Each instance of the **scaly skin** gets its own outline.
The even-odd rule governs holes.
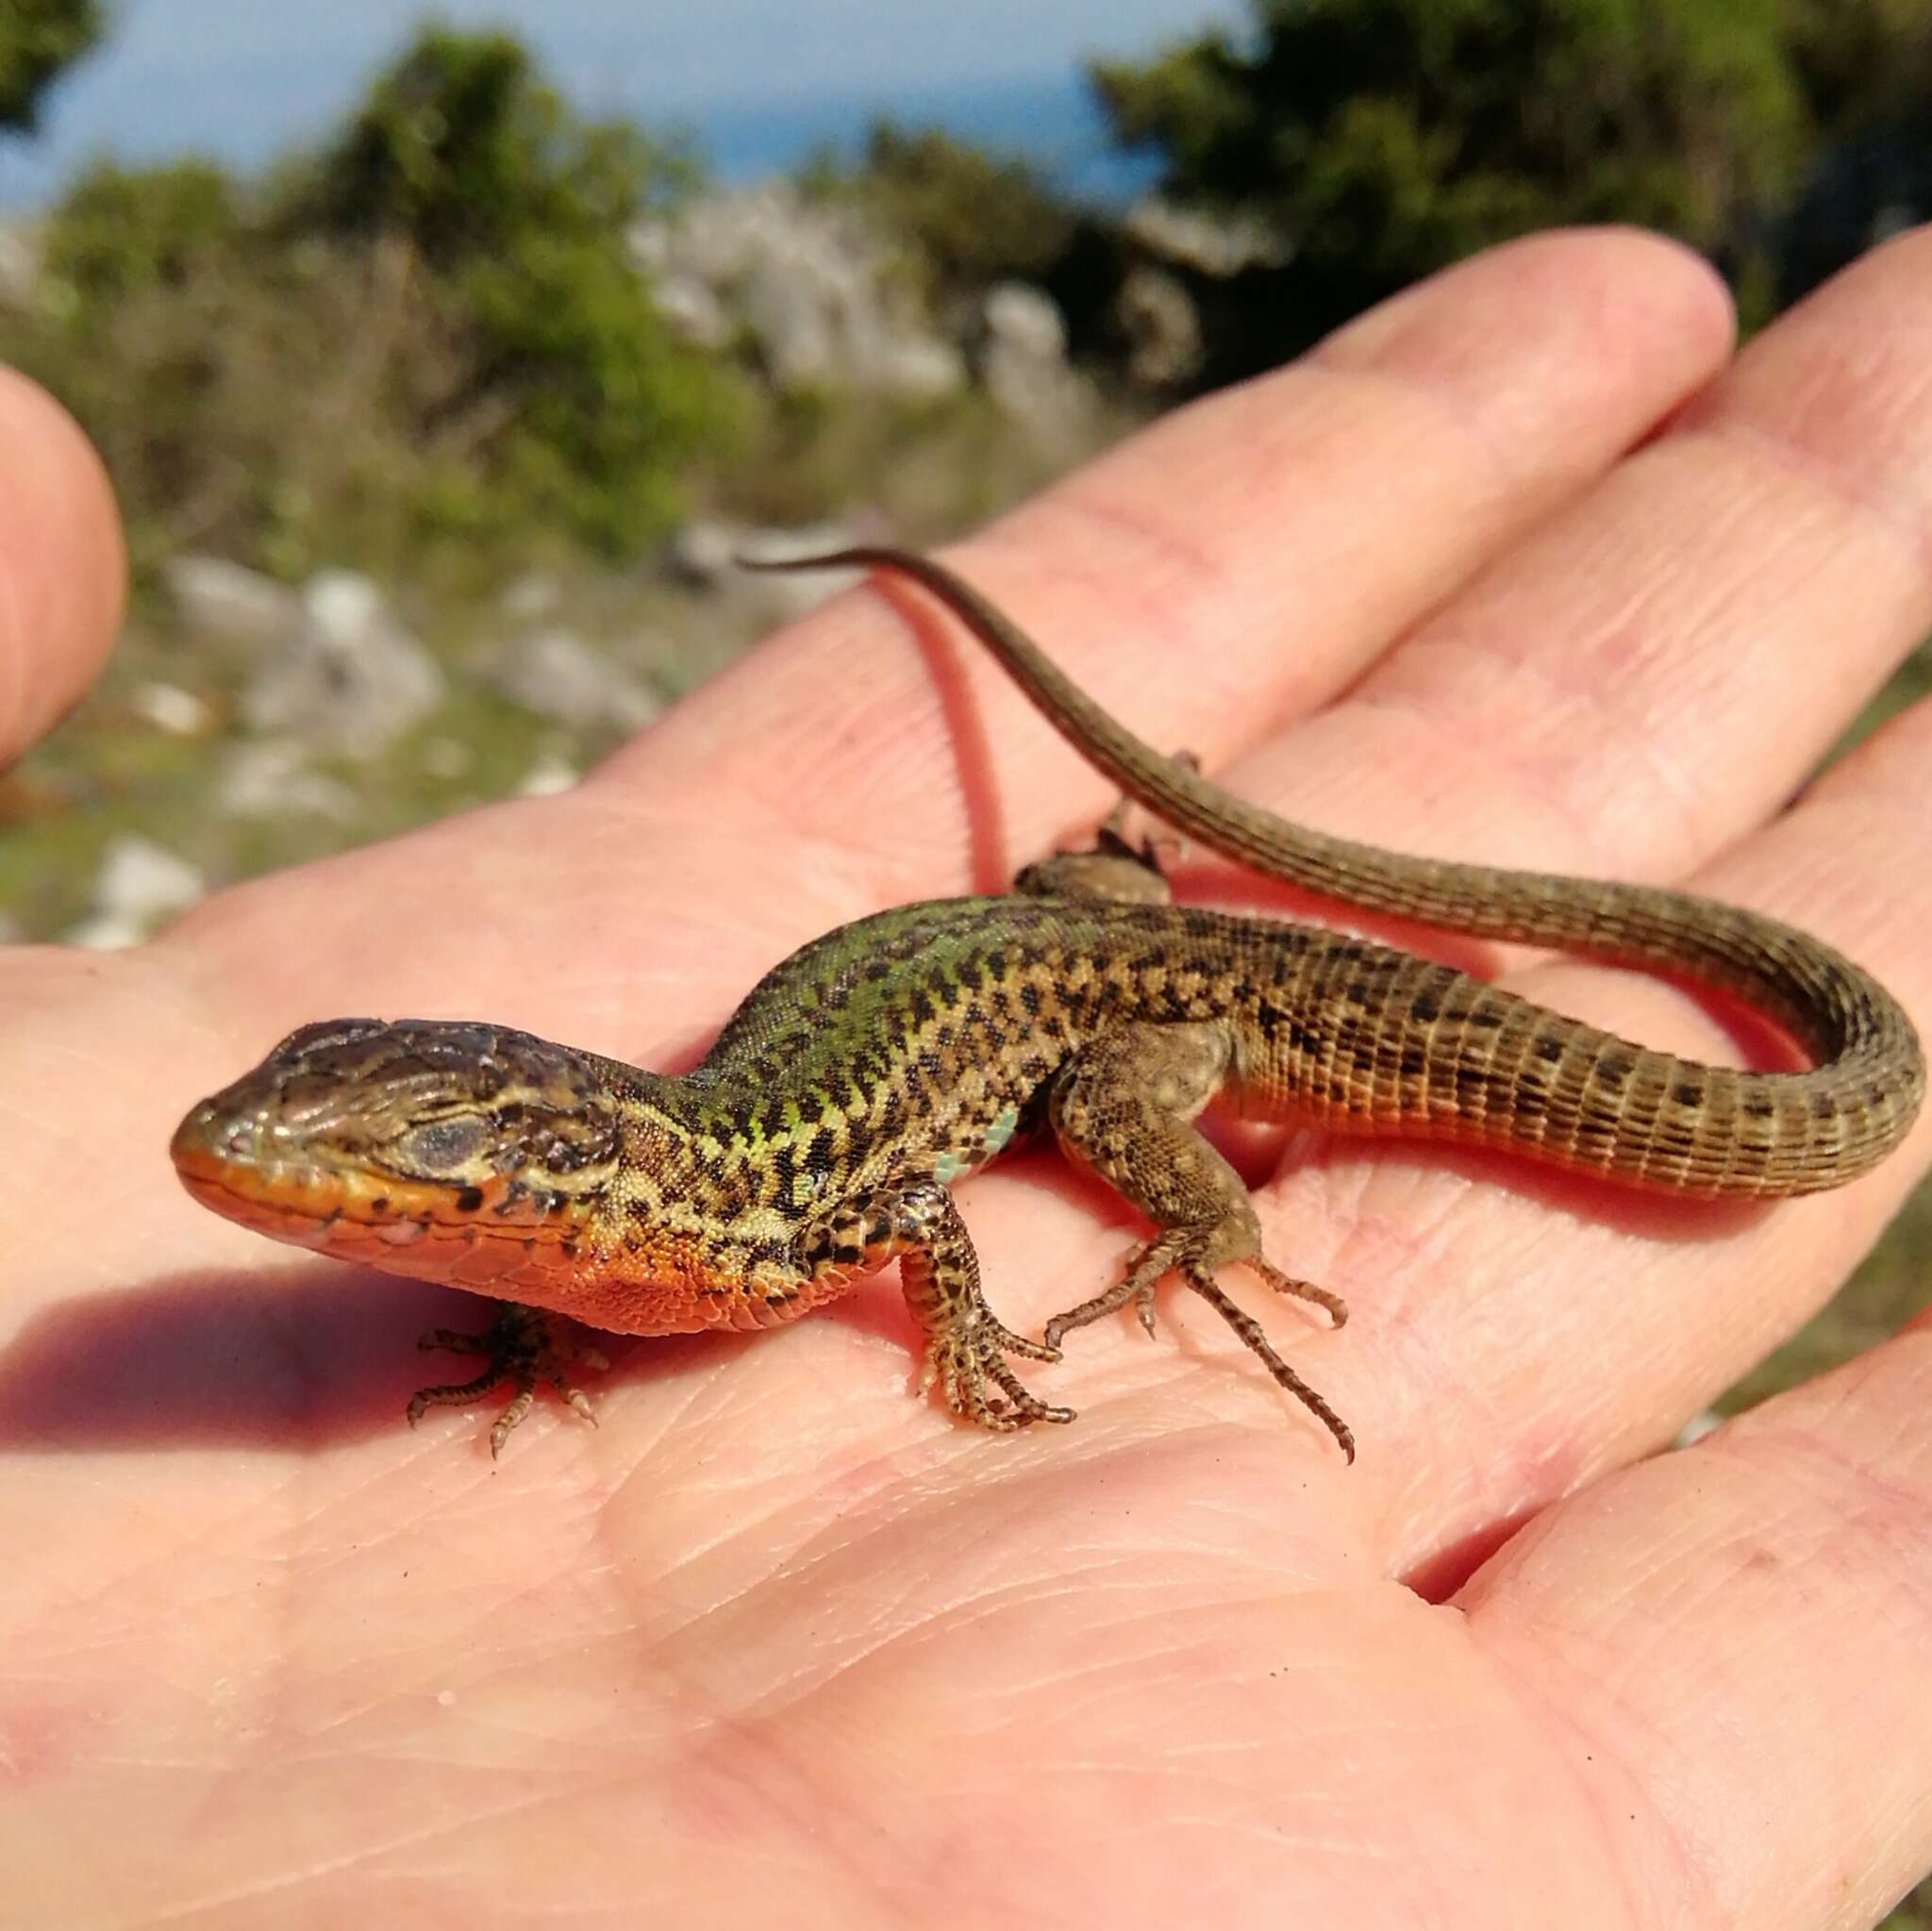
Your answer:
[[[491,1435],[497,1450],[544,1378],[588,1413],[562,1370],[573,1350],[531,1308],[636,1335],[775,1325],[824,1303],[894,1257],[926,1337],[926,1373],[958,1413],[994,1429],[1074,1418],[1030,1393],[1006,1357],[1057,1360],[1061,1334],[1132,1302],[1149,1326],[1154,1284],[1171,1270],[1209,1301],[1352,1457],[1349,1429],[1220,1289],[1215,1270],[1232,1260],[1342,1318],[1339,1301],[1271,1266],[1241,1182],[1191,1123],[1214,1100],[1250,1116],[1509,1147],[1555,1164],[1688,1195],[1769,1197],[1833,1187],[1866,1172],[1899,1142],[1924,1097],[1924,1064],[1908,1021],[1884,989],[1828,947],[1761,916],[1666,891],[1401,857],[1295,828],[1158,755],[1097,709],[1003,616],[929,558],[868,547],[782,568],[871,565],[915,576],[959,615],[1072,741],[1136,798],[1217,851],[1341,900],[1447,927],[1683,973],[1745,998],[1790,1031],[1817,1063],[1806,1073],[1739,1072],[1639,1047],[1412,954],[1315,928],[1172,907],[1151,860],[1105,833],[1099,848],[1023,874],[1019,896],[928,902],[874,915],[806,945],[755,988],[696,1070],[670,1078],[487,1024],[350,1020],[304,1028],[181,1123],[172,1151],[185,1185],[213,1209],[285,1241],[501,1297],[507,1305],[488,1338],[430,1337],[489,1357],[474,1382],[425,1390],[410,1407],[477,1399],[508,1374],[519,1394]],[[972,1245],[945,1187],[1039,1124],[1140,1207],[1158,1229],[1116,1288],[1049,1323],[1043,1345],[1008,1331],[984,1301]]]

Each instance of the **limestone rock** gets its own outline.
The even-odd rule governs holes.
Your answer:
[[[242,718],[254,730],[290,734],[313,750],[356,757],[372,757],[435,708],[445,695],[445,681],[437,662],[391,610],[376,584],[360,573],[328,569],[312,577],[302,593],[302,619],[243,694]]]

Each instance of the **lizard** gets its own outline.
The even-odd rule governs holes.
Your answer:
[[[774,1327],[833,1299],[893,1260],[924,1341],[922,1378],[962,1418],[1000,1432],[1074,1418],[1024,1385],[1009,1358],[1053,1363],[1067,1333],[1129,1306],[1152,1333],[1156,1285],[1172,1273],[1206,1300],[1354,1460],[1353,1430],[1219,1283],[1230,1263],[1343,1321],[1341,1299],[1274,1266],[1246,1187],[1198,1124],[1210,1102],[1251,1118],[1494,1146],[1613,1181],[1690,1196],[1768,1199],[1841,1185],[1877,1165],[1906,1135],[1925,1090],[1924,1058],[1907,1015],[1875,978],[1821,941],[1758,913],[1673,890],[1407,857],[1295,826],[1142,742],[1087,696],[1022,629],[945,564],[921,553],[865,545],[754,567],[891,572],[924,587],[992,654],[1064,738],[1143,807],[1210,850],[1332,900],[1471,936],[1539,945],[1680,976],[1740,999],[1787,1031],[1812,1063],[1800,1071],[1740,1071],[1637,1045],[1444,964],[1327,927],[1174,905],[1152,845],[1130,846],[1110,820],[1093,848],[1028,866],[1009,896],[941,899],[878,911],[807,943],[753,988],[695,1068],[673,1077],[485,1023],[350,1019],[303,1025],[241,1079],[190,1109],[171,1141],[175,1168],[192,1197],[242,1225],[321,1253],[491,1295],[499,1312],[484,1334],[434,1329],[421,1344],[482,1355],[475,1378],[418,1391],[408,1417],[515,1390],[490,1434],[494,1456],[546,1384],[594,1421],[569,1364],[603,1359],[564,1323],[636,1335]],[[1008,1328],[990,1306],[951,1184],[1041,1127],[1153,1226],[1111,1288],[1054,1317],[1038,1341]]]

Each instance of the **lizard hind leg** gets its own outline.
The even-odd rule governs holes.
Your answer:
[[[1125,834],[1126,817],[1135,800],[1124,794],[1096,830],[1093,845],[1083,851],[1061,851],[1024,868],[1014,878],[1011,889],[1014,895],[1058,897],[1111,903],[1169,904],[1173,900],[1161,861],[1162,851],[1178,852],[1180,841],[1170,834],[1133,844]],[[1173,762],[1197,772],[1200,761],[1190,752],[1180,752]]]
[[[1043,1339],[1057,1348],[1064,1335],[1131,1304],[1143,1327],[1152,1334],[1157,1282],[1174,1272],[1215,1309],[1277,1381],[1323,1423],[1353,1462],[1354,1434],[1324,1398],[1281,1357],[1257,1322],[1230,1299],[1215,1278],[1219,1266],[1243,1263],[1277,1291],[1322,1306],[1339,1327],[1347,1315],[1340,1297],[1278,1271],[1262,1254],[1259,1224],[1240,1175],[1192,1124],[1224,1078],[1232,1056],[1232,1039],[1220,1022],[1169,1025],[1135,1024],[1103,1034],[1084,1046],[1060,1074],[1050,1097],[1050,1117],[1063,1150],[1142,1210],[1161,1229],[1139,1252],[1115,1286],[1048,1323]]]

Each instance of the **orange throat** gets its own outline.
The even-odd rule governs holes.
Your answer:
[[[184,1188],[201,1206],[255,1232],[336,1258],[482,1291],[511,1293],[543,1305],[575,1273],[578,1244],[586,1233],[591,1203],[574,1202],[541,1212],[512,1200],[501,1179],[484,1188],[456,1189],[441,1183],[401,1181],[359,1172],[287,1165],[271,1169],[227,1159],[202,1147],[176,1147],[174,1160]]]

